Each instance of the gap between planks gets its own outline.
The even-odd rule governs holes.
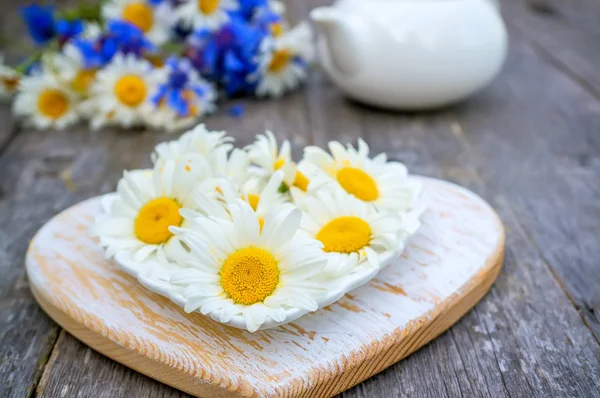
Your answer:
[[[53,342],[52,347],[50,351],[50,355],[46,356],[46,362],[40,364],[41,370],[39,378],[35,382],[35,387],[31,389],[30,398],[33,398],[39,396],[43,390],[48,376],[47,371],[50,370],[58,355],[58,351],[59,343],[64,339],[64,335],[66,332],[61,326],[57,325],[60,330]]]

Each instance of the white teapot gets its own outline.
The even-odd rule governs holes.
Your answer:
[[[495,3],[490,0],[338,0],[333,7],[320,7],[312,10],[310,16],[321,32],[317,45],[322,64],[335,84],[351,97],[360,101],[381,107],[411,110],[443,106],[467,97],[488,84],[498,73],[506,57],[507,47],[507,33]]]

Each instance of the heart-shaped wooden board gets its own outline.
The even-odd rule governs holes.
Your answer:
[[[447,329],[479,301],[488,290],[500,271],[504,252],[504,229],[496,213],[480,198],[471,192],[447,182],[424,178],[423,200],[429,205],[422,218],[423,225],[410,240],[402,256],[379,273],[372,281],[348,294],[339,301],[286,325],[254,334],[220,324],[196,313],[188,314],[167,299],[149,291],[104,258],[103,251],[88,232],[95,215],[100,212],[100,198],[93,198],[69,208],[49,221],[32,240],[27,256],[26,265],[32,290],[42,308],[67,331],[101,353],[127,366],[169,385],[200,397],[328,397],[340,392],[375,374],[413,352]]]

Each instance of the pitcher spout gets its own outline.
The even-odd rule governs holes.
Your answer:
[[[355,75],[361,68],[360,45],[360,26],[360,22],[357,17],[332,7],[317,7],[310,14],[310,18],[315,24],[325,39],[325,49],[329,56],[335,69],[346,75]]]

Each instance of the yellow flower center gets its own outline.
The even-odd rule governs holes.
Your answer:
[[[283,24],[279,22],[275,22],[275,23],[270,24],[269,28],[271,33],[274,36],[272,37],[277,37],[281,35],[283,33],[284,29]]]
[[[211,14],[217,10],[219,6],[220,0],[198,0],[198,7],[200,11],[204,14]]]
[[[368,223],[359,217],[351,216],[343,216],[332,220],[322,227],[317,234],[316,238],[323,243],[325,252],[333,252],[350,253],[355,252],[361,249],[365,246],[369,244],[371,237],[371,229]]]
[[[57,119],[61,117],[68,111],[69,107],[69,101],[65,94],[58,90],[49,89],[42,92],[38,99],[38,109],[40,113],[47,117],[51,119]]]
[[[83,94],[87,93],[88,89],[96,74],[96,70],[92,69],[88,70],[81,69],[74,78],[71,83],[72,88],[79,93]]]
[[[375,201],[379,196],[379,191],[377,185],[371,176],[358,168],[350,167],[345,167],[337,171],[337,179],[340,184],[347,192],[364,201]]]
[[[2,83],[4,87],[7,91],[11,92],[15,91],[18,86],[20,79],[17,75],[13,77],[3,77],[2,79]]]
[[[180,226],[184,218],[179,214],[180,206],[174,199],[162,197],[152,200],[144,205],[139,212],[136,218],[134,227],[136,236],[142,241],[149,244],[158,244],[167,242],[173,234],[169,229],[170,226]]]
[[[293,184],[293,185],[297,187],[303,191],[306,192],[309,184],[309,180],[308,179],[304,174],[299,171],[297,171],[295,177]]]
[[[285,159],[281,157],[277,159],[273,165],[274,170],[279,170],[285,163]]]
[[[248,194],[247,199],[247,201],[253,209],[255,212],[257,208],[260,198],[258,195],[252,194]]]
[[[154,20],[152,7],[147,4],[143,3],[131,3],[126,6],[123,10],[122,19],[134,25],[144,32],[148,31],[152,28]]]
[[[146,99],[147,89],[145,82],[139,76],[133,75],[125,75],[116,82],[114,89],[116,96],[120,102],[128,106],[137,106]]]
[[[285,49],[275,51],[272,55],[272,58],[268,68],[270,72],[277,73],[283,70],[287,66],[290,61],[292,57],[290,50]]]
[[[250,247],[241,249],[230,255],[226,259],[220,272],[222,287],[228,295],[236,304],[251,305],[260,302],[272,294],[279,282],[279,277],[280,273],[277,262],[271,253],[262,248],[254,247]]]

